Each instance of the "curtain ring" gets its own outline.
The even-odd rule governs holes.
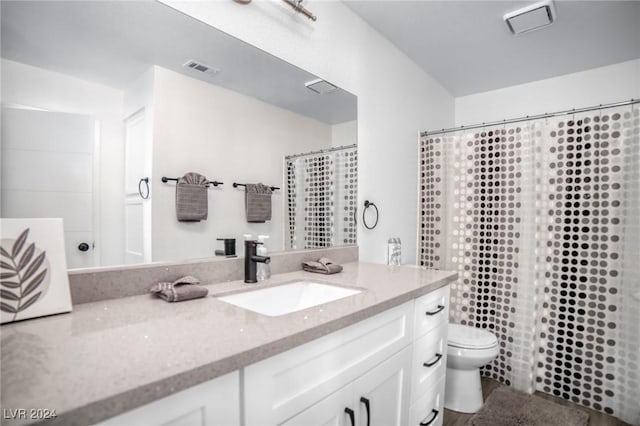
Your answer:
[[[149,180],[148,176],[139,180],[138,189],[139,193],[142,199],[148,199],[150,195]],[[145,183],[146,189],[146,195],[143,194],[142,185],[143,181]]]
[[[374,203],[367,200],[365,200],[362,218],[365,228],[370,230],[375,228],[377,226],[379,218],[379,212],[377,207]],[[365,217],[366,211],[369,207],[373,207],[375,209],[376,213],[376,218],[375,223],[371,226],[367,225]]]

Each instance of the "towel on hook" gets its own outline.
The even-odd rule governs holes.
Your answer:
[[[206,220],[208,216],[208,194],[209,180],[204,176],[195,172],[190,172],[179,178],[176,187],[176,212],[178,221],[197,221]]]
[[[251,222],[262,223],[268,220],[271,220],[271,215],[272,211],[271,202],[272,191],[270,187],[261,183],[255,184],[246,184],[245,189],[245,204],[246,218],[247,222]]]
[[[208,289],[200,285],[199,280],[191,276],[185,276],[173,282],[161,282],[156,284],[151,287],[150,292],[168,302],[176,302],[198,298],[205,297],[208,293]]]

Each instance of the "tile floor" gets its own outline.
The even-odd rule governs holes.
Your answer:
[[[606,414],[583,407],[562,399],[544,393],[536,392],[535,394],[540,397],[557,403],[560,405],[571,406],[587,413],[590,417],[589,426],[632,426]],[[469,419],[474,415],[472,414],[465,414],[452,411],[445,409],[443,422],[443,426],[464,426]],[[504,385],[494,380],[482,377],[483,396],[485,400],[491,393],[495,389]]]

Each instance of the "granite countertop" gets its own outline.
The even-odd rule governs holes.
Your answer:
[[[168,303],[158,298],[147,295],[76,305],[72,313],[3,325],[1,329],[1,405],[3,409],[32,408],[55,409],[57,417],[48,423],[70,425],[94,423],[251,364],[340,329],[446,285],[456,277],[456,272],[428,270],[411,266],[398,267],[354,262],[345,265],[342,273],[328,276],[300,271],[276,275],[257,285],[237,281],[208,285],[210,297],[177,303]],[[278,317],[268,317],[219,301],[213,296],[266,287],[300,279],[306,279],[362,289],[361,293],[322,305]],[[3,425],[28,424],[28,420],[8,420],[3,414]]]

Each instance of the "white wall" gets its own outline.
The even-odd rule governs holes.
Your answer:
[[[585,71],[467,96],[455,98],[455,116],[456,126],[467,125],[558,111],[575,108],[579,108],[640,98],[640,59]]]
[[[2,59],[2,104],[19,105],[53,111],[94,116],[101,123],[100,167],[99,188],[94,192],[100,195],[97,213],[99,226],[96,243],[101,265],[122,264],[123,226],[123,202],[122,198],[123,178],[122,163],[123,151],[122,128],[122,115],[123,93],[118,90],[72,77],[16,62]]]
[[[333,125],[331,129],[332,134],[331,139],[331,145],[334,147],[346,146],[356,144],[357,142],[357,120],[356,120],[346,122]]]
[[[236,238],[237,253],[242,254],[242,234],[269,234],[268,248],[273,251],[284,250],[284,186],[283,159],[285,155],[331,147],[331,126],[232,91],[155,66],[154,87],[154,111],[152,193],[153,261],[170,260],[211,256],[220,243],[215,238]],[[195,222],[177,222],[175,208],[175,181],[165,184],[160,181],[161,176],[178,177],[192,171],[203,174],[210,179],[225,182],[221,187],[209,189],[209,212],[207,221]],[[264,223],[246,223],[244,208],[244,189],[231,186],[234,181],[241,183],[262,183],[281,188],[272,195],[272,220]]]
[[[332,1],[312,2],[308,6],[318,17],[317,22],[312,22],[282,2],[253,1],[246,6],[232,1],[198,2],[163,0],[164,2],[221,30],[329,81],[358,96],[358,155],[359,163],[358,184],[359,212],[365,199],[374,201],[380,209],[380,223],[373,231],[365,230],[359,221],[358,241],[360,260],[386,263],[386,241],[391,236],[401,237],[403,243],[403,262],[415,264],[417,231],[418,149],[418,134],[424,129],[453,126],[454,104],[452,96],[399,50],[340,2]]]

